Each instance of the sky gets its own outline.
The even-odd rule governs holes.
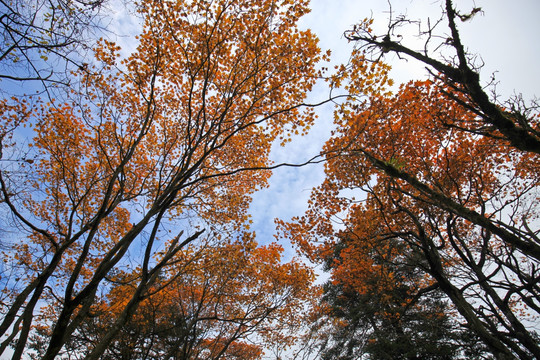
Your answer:
[[[459,24],[463,42],[471,53],[479,54],[485,63],[481,73],[481,80],[488,81],[493,73],[498,82],[497,91],[504,97],[511,96],[514,92],[521,93],[529,100],[536,94],[540,95],[537,86],[540,79],[540,72],[537,62],[540,57],[540,48],[536,38],[540,33],[540,22],[536,21],[540,13],[540,0],[454,0],[457,7],[465,13],[479,6],[483,10],[471,21]],[[319,164],[296,168],[280,168],[274,171],[269,187],[254,194],[250,212],[259,243],[264,244],[274,241],[275,229],[274,218],[287,220],[294,216],[301,216],[306,208],[311,189],[323,181],[323,165]],[[390,2],[382,0],[311,0],[312,11],[300,21],[300,28],[310,29],[319,37],[321,50],[331,49],[332,53],[332,64],[346,63],[353,47],[342,34],[362,19],[371,17],[375,19],[373,27],[376,33],[384,33],[388,22]],[[273,162],[301,163],[318,154],[331,131],[333,120],[333,104],[317,107],[318,120],[307,136],[294,138],[286,147],[274,146],[271,155]],[[393,17],[405,13],[408,18],[421,21],[425,24],[429,17],[432,22],[441,16],[441,0],[393,0],[392,5]],[[390,54],[385,59],[393,68],[391,75],[397,85],[408,80],[425,78],[426,72],[422,65],[412,60],[401,60]],[[122,0],[118,0],[113,7],[114,28],[128,35],[137,32],[137,26],[123,8]],[[309,96],[309,102],[315,103],[328,98],[328,91],[324,84],[319,84]],[[404,32],[404,44],[414,47],[423,45],[415,41],[415,34]],[[296,255],[286,239],[278,239],[286,250],[285,261]],[[120,37],[117,41],[122,45],[124,54],[128,54],[137,45],[133,42],[126,42]],[[440,28],[446,30],[445,23]]]
[[[473,1],[461,0],[454,3],[465,13],[475,7],[481,7],[482,11],[471,21],[459,24],[462,40],[471,53],[480,54],[485,64],[480,74],[482,81],[487,82],[493,73],[498,84],[497,90],[505,99],[515,93],[522,93],[525,99],[532,99],[535,94],[540,96],[537,86],[540,80],[538,61],[540,57],[540,48],[537,37],[540,33],[540,24],[537,20],[540,13],[540,0],[517,0],[513,1],[495,0]],[[296,168],[280,168],[274,171],[269,188],[260,191],[254,195],[250,211],[254,221],[253,228],[256,232],[258,241],[263,244],[274,240],[275,229],[274,218],[287,220],[294,216],[301,216],[306,208],[311,189],[321,183],[324,177],[323,166],[319,164]],[[353,46],[343,37],[343,33],[364,17],[373,17],[375,32],[383,33],[388,23],[389,9],[388,2],[380,0],[311,0],[312,11],[301,20],[301,27],[311,29],[319,37],[321,49],[332,49],[332,64],[346,63]],[[300,163],[319,153],[332,128],[333,116],[333,105],[317,108],[318,119],[316,124],[307,136],[294,138],[286,147],[274,146],[271,157],[276,162]],[[440,17],[440,2],[432,0],[401,0],[392,2],[393,15],[405,14],[412,19],[425,21],[429,16],[432,21]],[[426,72],[423,66],[412,60],[401,60],[391,55],[384,59],[392,65],[391,76],[397,84],[411,80],[425,78]],[[323,85],[317,87],[310,97],[314,102],[328,98],[328,91]],[[277,239],[286,248],[285,261],[296,255],[286,239]],[[422,45],[415,42],[414,33],[404,34],[404,44]]]

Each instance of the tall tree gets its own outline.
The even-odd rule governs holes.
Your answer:
[[[54,359],[81,325],[91,316],[98,295],[110,289],[110,277],[133,263],[138,263],[133,290],[103,336],[95,342],[90,358],[99,358],[137,310],[163,272],[175,264],[175,258],[185,246],[200,239],[205,228],[224,238],[247,226],[247,208],[251,193],[267,184],[269,163],[268,156],[272,142],[279,138],[286,141],[288,131],[300,131],[312,123],[314,117],[311,110],[302,111],[304,97],[317,78],[316,63],[321,57],[315,36],[311,32],[297,30],[297,20],[308,11],[306,1],[141,1],[139,9],[144,24],[137,49],[127,58],[120,58],[118,45],[103,39],[94,50],[96,61],[71,75],[78,78],[78,87],[66,89],[62,100],[6,99],[2,102],[0,191],[2,211],[8,214],[9,226],[16,231],[3,252],[0,355],[12,344],[15,359],[21,358],[37,318],[44,316],[47,301],[56,301],[55,316],[49,321],[50,331],[43,359]],[[33,132],[33,138],[28,137],[28,126]]]
[[[358,207],[347,221],[347,230],[336,233],[336,243],[324,256],[325,270],[331,272],[331,279],[325,284],[323,302],[328,305],[327,315],[335,320],[335,325],[328,330],[320,343],[323,359],[358,359],[366,356],[370,359],[438,359],[477,358],[484,353],[473,341],[478,341],[471,332],[461,328],[451,315],[452,311],[437,284],[430,280],[422,268],[426,262],[405,243],[390,234],[380,231],[380,219],[377,212]]]
[[[371,30],[372,20],[366,20],[346,34],[347,38],[358,43],[350,62],[335,79],[335,86],[345,85],[351,96],[336,112],[337,130],[324,149],[327,155],[326,180],[314,193],[310,208],[304,217],[282,226],[313,259],[321,259],[340,242],[331,218],[346,213],[345,233],[355,241],[385,240],[375,248],[385,250],[391,242],[398,241],[405,254],[414,254],[414,266],[430,279],[419,287],[418,296],[434,285],[444,293],[459,315],[459,319],[481,339],[497,359],[540,357],[537,333],[534,325],[540,311],[539,275],[540,245],[538,225],[538,202],[539,170],[538,163],[539,115],[536,107],[524,105],[521,98],[503,105],[488,96],[481,84],[478,71],[460,40],[456,22],[478,13],[478,8],[466,14],[457,11],[450,0],[446,0],[445,15],[451,36],[440,45],[454,51],[456,56],[440,60],[425,47],[425,52],[416,52],[405,46],[395,32],[398,27],[409,22],[403,16],[389,26],[388,33],[376,36]],[[389,89],[388,67],[382,63],[382,56],[391,51],[410,56],[425,63],[431,69],[431,79],[402,85],[394,95]],[[359,224],[374,217],[376,225],[355,240]],[[356,189],[361,199],[356,201],[344,195],[346,189]],[[433,27],[425,34],[428,44],[438,38]],[[349,268],[374,265],[351,262]],[[325,244],[316,243],[318,238],[326,238]],[[339,275],[339,266],[333,273]]]

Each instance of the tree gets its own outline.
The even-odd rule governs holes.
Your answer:
[[[36,0],[32,1],[24,0],[1,0],[0,5],[2,12],[0,19],[0,43],[2,47],[0,54],[0,80],[21,82],[34,81],[42,82],[45,91],[52,90],[52,86],[69,83],[69,71],[84,64],[84,53],[91,48],[88,44],[92,34],[104,30],[100,23],[101,18],[100,10],[107,3],[103,0],[88,1]]]
[[[260,359],[265,347],[276,345],[286,348],[294,343],[297,336],[296,331],[302,323],[301,313],[306,301],[315,296],[310,285],[313,275],[311,270],[296,262],[281,263],[282,248],[275,244],[258,248],[253,238],[247,233],[245,238],[233,243],[210,243],[203,246],[189,246],[179,252],[174,266],[164,273],[154,282],[132,318],[122,328],[102,357],[113,359]],[[76,330],[66,346],[66,356],[81,357],[90,353],[122,309],[125,301],[136,288],[137,273],[115,273],[112,289],[93,305],[92,314]],[[47,342],[47,326],[42,326],[44,332],[32,343],[40,356],[40,345]],[[56,318],[55,304],[50,304],[50,314]]]
[[[472,341],[477,341],[472,333],[460,328],[451,315],[451,310],[438,286],[428,278],[421,268],[423,261],[418,254],[400,240],[380,231],[380,219],[376,211],[353,209],[359,214],[351,214],[346,231],[338,232],[335,245],[325,256],[325,270],[331,272],[331,280],[325,284],[323,301],[330,307],[330,317],[338,319],[322,343],[323,359],[357,359],[367,355],[368,359],[449,359],[479,357],[482,353]]]
[[[336,112],[336,131],[325,147],[327,179],[313,194],[310,208],[305,216],[281,227],[314,259],[323,259],[340,241],[331,219],[345,214],[345,233],[354,240],[359,224],[376,215],[376,226],[353,241],[385,240],[376,249],[385,249],[395,241],[415,257],[413,265],[429,279],[419,290],[418,295],[434,285],[444,293],[466,328],[472,330],[496,358],[536,358],[540,356],[537,333],[534,326],[539,313],[538,270],[540,243],[538,236],[538,147],[539,115],[536,106],[525,106],[521,98],[503,105],[490,98],[481,85],[477,70],[460,40],[456,20],[481,11],[475,8],[470,14],[461,15],[448,0],[445,14],[451,35],[440,44],[455,52],[453,57],[440,60],[428,52],[432,41],[438,38],[433,27],[423,34],[426,38],[425,52],[416,52],[405,46],[395,34],[396,28],[411,22],[403,16],[391,23],[387,34],[377,36],[371,33],[371,20],[366,20],[345,35],[348,39],[358,43],[350,62],[335,79],[334,86],[345,85],[351,97]],[[389,51],[409,56],[426,64],[431,71],[431,79],[402,85],[394,95],[389,89],[388,67],[380,60]],[[362,190],[362,199],[357,201],[343,195],[346,189]],[[318,238],[326,239],[324,243],[316,243]],[[351,262],[349,267],[354,268],[357,263]]]
[[[2,103],[0,194],[2,210],[7,212],[11,228],[21,235],[10,240],[2,260],[1,355],[11,345],[14,349],[13,359],[21,358],[38,318],[46,316],[47,302],[57,303],[54,316],[48,323],[48,337],[43,359],[52,359],[60,353],[73,335],[91,315],[99,295],[111,288],[110,277],[134,263],[138,264],[132,291],[102,337],[95,344],[89,358],[99,358],[133,316],[162,274],[174,268],[176,256],[189,244],[198,241],[206,230],[224,239],[248,226],[247,206],[252,192],[266,185],[270,164],[268,156],[272,142],[279,138],[285,142],[288,133],[302,131],[312,123],[314,116],[311,110],[302,111],[304,97],[318,76],[315,66],[321,56],[313,33],[298,30],[295,23],[307,10],[307,1],[203,1],[141,1],[139,11],[144,23],[137,50],[124,60],[119,57],[119,46],[103,39],[94,50],[96,61],[71,75],[79,79],[58,100],[24,99],[5,99]],[[32,127],[33,138],[22,142],[28,132],[23,126]]]
[[[470,13],[462,14],[454,7],[451,0],[444,0],[444,7],[446,11],[441,21],[436,21],[434,27],[428,24],[428,28],[420,34],[426,41],[423,52],[415,51],[403,45],[397,36],[398,29],[411,21],[404,17],[400,17],[389,25],[387,33],[381,36],[371,34],[369,24],[365,23],[346,33],[346,38],[351,41],[359,42],[361,48],[365,50],[372,59],[380,59],[383,54],[390,52],[408,56],[427,65],[435,79],[441,80],[447,87],[445,95],[468,109],[477,115],[476,120],[468,123],[446,124],[461,130],[495,139],[506,139],[509,144],[517,149],[525,152],[540,153],[540,135],[537,128],[536,105],[529,107],[519,98],[507,102],[506,107],[496,103],[486,92],[480,81],[479,71],[481,67],[475,61],[475,57],[467,52],[461,40],[456,20],[467,21],[483,10],[474,7]],[[445,40],[440,44],[435,44],[435,48],[449,48],[453,53],[450,58],[437,59],[435,54],[429,52],[434,38],[441,38],[435,34],[437,26],[445,19],[448,23],[449,37],[441,37]]]

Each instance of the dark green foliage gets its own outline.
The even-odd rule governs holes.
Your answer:
[[[444,294],[435,286],[411,293],[411,284],[419,283],[422,272],[416,267],[400,262],[387,262],[375,252],[371,255],[377,265],[382,265],[402,280],[389,288],[377,286],[379,279],[378,271],[374,269],[368,281],[368,292],[360,293],[353,288],[334,279],[325,284],[323,301],[332,307],[331,317],[340,320],[332,333],[328,334],[322,346],[322,359],[327,360],[352,360],[362,358],[377,360],[390,359],[412,360],[419,359],[446,360],[468,358],[485,358],[485,348],[477,345],[478,339],[469,331],[452,319],[449,306],[443,298]],[[340,262],[340,253],[347,248],[342,241],[335,249],[334,258],[327,259],[326,267],[329,271]]]

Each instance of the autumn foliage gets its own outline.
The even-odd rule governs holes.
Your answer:
[[[535,145],[538,141],[539,115],[535,108],[525,108],[522,101],[511,102],[506,106],[493,102],[480,86],[477,69],[471,66],[461,44],[455,21],[457,16],[451,1],[446,1],[446,17],[454,41],[446,43],[457,53],[455,64],[446,64],[423,53],[413,51],[391,37],[402,19],[391,25],[386,36],[374,36],[370,20],[363,21],[345,36],[358,44],[349,64],[342,67],[331,84],[345,87],[350,95],[346,102],[338,106],[335,117],[336,129],[323,150],[327,159],[325,182],[313,191],[309,208],[304,216],[280,224],[284,235],[294,240],[312,261],[325,262],[332,275],[325,295],[341,323],[336,326],[333,339],[339,343],[341,334],[361,316],[372,316],[371,320],[364,320],[365,332],[353,334],[361,343],[350,345],[352,349],[366,350],[370,334],[375,334],[379,325],[372,319],[385,322],[394,317],[394,325],[406,322],[406,312],[422,305],[422,299],[435,299],[444,293],[443,303],[438,304],[441,318],[452,315],[473,338],[478,337],[496,358],[527,358],[540,356],[535,326],[540,312],[537,282],[539,257],[538,214],[539,158]],[[408,83],[391,92],[388,67],[380,60],[389,50],[426,63],[433,72],[430,79]],[[378,297],[380,312],[394,302],[396,289],[402,289],[401,303],[394,303],[394,311],[371,315],[368,308],[359,306],[365,294]],[[467,348],[454,337],[451,343],[460,344],[462,353],[454,356],[469,356],[479,349]],[[355,358],[353,353],[329,354],[329,358]],[[378,340],[389,337],[389,329]],[[322,346],[333,350],[327,341]],[[358,306],[358,312],[351,311],[352,306]]]
[[[284,262],[279,244],[258,245],[247,214],[252,194],[267,185],[274,165],[269,158],[272,145],[305,133],[315,122],[314,106],[305,104],[307,94],[322,75],[317,63],[328,58],[320,52],[314,33],[298,29],[298,20],[309,11],[309,0],[142,0],[132,4],[141,26],[130,54],[107,36],[89,41],[101,23],[97,14],[106,1],[29,1],[2,1],[0,80],[32,85],[24,95],[7,86],[0,92],[0,288],[0,357],[48,359],[211,359],[252,360],[264,358],[381,359],[540,358],[537,325],[540,314],[540,241],[539,237],[540,117],[537,104],[527,105],[520,96],[501,104],[480,79],[480,67],[461,41],[458,24],[482,12],[478,7],[469,12],[457,9],[451,0],[443,0],[443,16],[418,34],[425,42],[423,52],[407,46],[400,29],[419,23],[391,13],[386,33],[374,34],[373,20],[365,19],[344,34],[354,46],[349,63],[327,78],[332,93],[346,93],[327,101],[336,101],[335,127],[322,152],[326,178],[313,192],[305,215],[279,222],[280,235],[291,240],[310,261],[321,265],[331,276],[323,286],[314,286],[314,271],[296,259]],[[390,53],[425,64],[429,77],[395,86],[384,58]]]
[[[252,237],[247,234],[243,238],[231,243],[219,243],[215,239],[198,246],[190,245],[178,253],[171,268],[161,274],[149,287],[137,310],[129,321],[123,325],[118,334],[102,355],[106,358],[160,359],[169,358],[194,359],[259,359],[264,351],[274,347],[286,349],[298,340],[298,330],[303,323],[302,309],[318,294],[311,289],[312,271],[298,262],[281,263],[282,248],[276,245],[257,247]],[[86,356],[91,352],[121,313],[136,290],[140,269],[113,273],[109,279],[111,288],[97,299],[91,310],[91,316],[79,325],[65,346],[67,356]],[[33,342],[37,354],[45,350],[38,345],[45,343],[49,335],[47,327],[43,327],[41,332]],[[52,319],[57,317],[57,304],[52,301],[46,316]]]
[[[55,88],[56,99],[36,96],[5,98],[0,105],[2,166],[0,177],[1,206],[7,220],[2,227],[17,234],[3,240],[2,267],[1,337],[0,354],[12,347],[15,360],[25,352],[36,328],[42,336],[38,351],[42,359],[51,359],[68,351],[73,339],[93,319],[105,317],[83,349],[69,349],[88,353],[88,358],[100,358],[128,325],[146,327],[137,322],[153,300],[172,306],[175,298],[205,304],[213,301],[218,306],[263,306],[265,299],[242,300],[241,288],[235,303],[224,294],[212,293],[211,301],[194,292],[226,290],[232,284],[215,284],[217,273],[190,274],[193,283],[172,275],[178,267],[195,265],[204,260],[206,267],[224,268],[224,261],[247,261],[245,269],[229,269],[236,286],[253,281],[245,291],[261,291],[259,296],[273,299],[296,281],[310,281],[278,262],[275,248],[251,250],[258,261],[266,250],[270,256],[258,265],[232,251],[228,258],[202,256],[190,265],[178,260],[191,244],[197,244],[208,236],[225,241],[249,228],[247,212],[251,193],[267,185],[270,148],[274,140],[287,141],[288,133],[305,131],[315,119],[312,111],[303,107],[303,100],[318,76],[315,65],[321,57],[314,34],[296,28],[297,20],[307,11],[307,1],[145,1],[138,3],[138,14],[144,22],[135,52],[121,57],[119,45],[102,38],[93,49],[95,59],[70,71],[70,86]],[[200,335],[195,353],[231,351],[245,347],[250,359],[262,351],[236,341],[240,335],[225,329],[222,337]],[[292,305],[298,292],[292,291],[271,309]],[[224,244],[214,249],[221,254],[228,253]],[[226,309],[225,320],[235,316]],[[257,267],[266,267],[268,271],[258,272]],[[187,296],[175,292],[193,291]],[[155,315],[166,310],[158,306]]]

